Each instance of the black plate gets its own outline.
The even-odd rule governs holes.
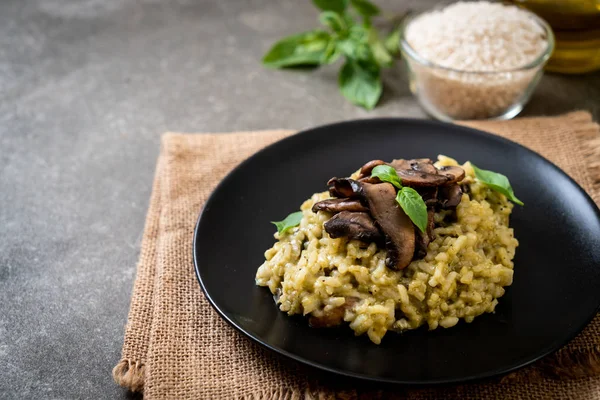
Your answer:
[[[383,382],[414,384],[432,384],[458,382],[494,376],[520,368],[558,349],[574,337],[595,316],[600,302],[600,212],[588,195],[561,170],[537,154],[511,141],[469,128],[429,121],[404,119],[375,119],[339,123],[308,130],[271,145],[244,162],[224,179],[207,202],[198,222],[194,237],[194,259],[197,276],[208,300],[225,320],[253,340],[278,353],[309,365],[343,375]],[[310,328],[302,317],[291,318],[277,309],[268,288],[255,286],[255,272],[264,259],[264,251],[273,245],[274,226],[269,221],[282,219],[314,193],[326,190],[326,181],[333,176],[346,176],[368,160],[425,157],[435,158],[439,153],[454,157],[460,162],[471,160],[480,167],[503,173],[509,177],[517,195],[526,205],[515,208],[510,222],[520,243],[516,253],[514,283],[500,300],[495,313],[482,315],[470,324],[462,322],[450,329],[419,330],[403,334],[388,332],[379,346],[372,344],[366,336],[356,337],[348,327],[327,330]]]

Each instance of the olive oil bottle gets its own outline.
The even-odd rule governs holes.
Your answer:
[[[556,40],[555,50],[546,68],[550,71],[573,74],[589,72],[600,69],[600,0],[513,0],[514,4],[524,7],[532,11],[547,21],[553,29]]]

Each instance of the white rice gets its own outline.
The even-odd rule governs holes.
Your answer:
[[[405,34],[406,41],[419,56],[442,68],[427,66],[409,57],[404,57],[410,69],[411,89],[418,97],[428,111],[455,119],[478,119],[499,117],[508,112],[516,105],[515,109],[527,101],[533,87],[532,83],[540,76],[542,65],[522,70],[514,70],[528,65],[540,57],[549,46],[545,31],[532,14],[515,6],[480,1],[476,2],[461,2],[417,16],[407,27]]]
[[[517,7],[483,1],[477,2],[458,2],[442,9],[433,11],[419,16],[406,28],[406,39],[411,46],[420,55],[426,59],[444,67],[466,71],[494,71],[515,69],[529,64],[542,54],[547,46],[544,29],[534,20],[531,14]]]

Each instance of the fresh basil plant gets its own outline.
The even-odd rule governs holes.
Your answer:
[[[339,72],[338,81],[340,92],[352,103],[370,110],[376,106],[382,93],[381,69],[392,66],[395,56],[399,55],[399,31],[395,30],[383,40],[376,28],[372,26],[371,18],[380,14],[380,9],[368,0],[313,0],[313,4],[321,10],[319,21],[327,30],[318,29],[286,37],[275,43],[263,58],[263,65],[273,68],[302,67],[306,66],[313,67],[330,64],[342,57],[346,58]],[[358,21],[358,17],[362,17],[362,22]]]

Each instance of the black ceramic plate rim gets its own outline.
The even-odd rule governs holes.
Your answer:
[[[592,206],[598,219],[600,220],[600,210],[585,190],[572,178],[553,163],[535,151],[503,137],[469,127],[437,121],[409,118],[391,118],[382,118],[359,119],[337,122],[306,129],[266,146],[243,161],[225,176],[221,182],[217,185],[207,200],[199,215],[194,231],[192,248],[194,268],[197,279],[206,298],[221,318],[248,338],[279,355],[284,356],[308,366],[342,376],[373,382],[416,386],[429,385],[444,385],[478,381],[507,374],[527,366],[555,352],[566,345],[578,335],[592,320],[600,310],[600,304],[596,307],[596,311],[566,338],[566,340],[558,341],[540,351],[539,355],[528,360],[467,377],[454,379],[408,380],[391,379],[350,372],[342,369],[332,368],[305,358],[272,345],[244,329],[227,316],[214,301],[203,281],[199,268],[199,261],[196,254],[198,231],[204,213],[221,187],[225,185],[237,171],[245,168],[247,164],[280,143],[295,140],[316,130],[336,128],[357,124],[367,124],[371,122],[394,123],[392,124],[413,123],[435,126],[442,128],[451,126],[455,130],[461,130],[471,135],[482,135],[493,141],[501,142],[510,146],[525,150],[533,156],[541,159],[558,172],[563,175],[583,193],[588,203]]]

